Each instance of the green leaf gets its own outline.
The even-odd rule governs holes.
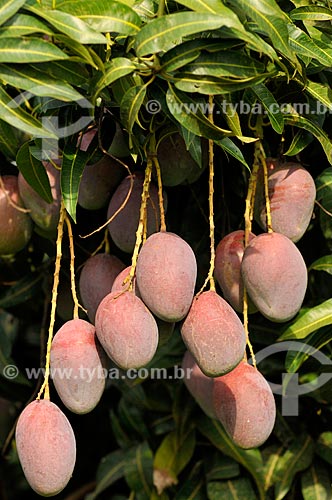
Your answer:
[[[224,97],[221,103],[218,100],[216,103],[218,106],[217,115],[221,111],[225,117],[227,124],[234,134],[236,136],[240,137],[244,134],[242,134],[240,119],[236,109],[236,104],[234,105],[231,101]]]
[[[17,154],[16,160],[18,168],[27,182],[46,202],[51,203],[53,201],[49,179],[44,166],[43,163],[32,155],[28,141],[22,145]]]
[[[203,50],[210,52],[217,51],[224,51],[234,47],[234,44],[241,44],[241,42],[237,42],[224,40],[206,39],[197,39],[195,40],[191,40],[183,43],[166,52],[160,59],[160,63],[162,71],[171,72],[176,70],[195,60]]]
[[[332,238],[332,219],[330,215],[329,215],[332,211],[332,168],[328,167],[317,177],[315,181],[316,185],[316,199],[319,201],[323,208],[319,212],[320,225],[323,233],[326,239]],[[325,209],[328,213],[326,213],[323,209]]]
[[[33,136],[41,138],[42,137],[56,139],[56,136],[48,130],[46,130],[38,120],[26,112],[20,107],[18,102],[5,92],[5,90],[0,86],[0,119],[21,130]]]
[[[176,88],[189,93],[198,92],[202,94],[212,94],[217,95],[226,94],[240,90],[250,88],[254,85],[262,82],[268,78],[275,75],[277,71],[272,71],[274,72],[261,74],[256,77],[245,78],[236,80],[231,78],[219,78],[208,76],[200,76],[192,75],[190,72],[186,73],[176,73],[172,79],[175,83]]]
[[[288,44],[288,39],[287,20],[286,16],[274,0],[253,0],[249,2],[246,0],[231,0],[231,2],[235,8],[240,8],[250,18],[257,23],[258,28],[268,35],[275,49],[277,50],[298,67],[299,65],[295,53]]]
[[[285,108],[284,121],[285,124],[295,126],[306,130],[312,134],[317,138],[321,145],[329,162],[332,163],[332,142],[324,131],[313,121],[309,119],[299,115],[295,112],[291,110],[291,105],[289,108],[290,113],[286,113],[286,109]]]
[[[41,9],[40,6],[36,7],[30,6],[28,8],[31,12],[47,21],[54,27],[74,40],[83,44],[106,44],[107,42],[105,36],[95,30],[82,20],[70,14],[56,10]]]
[[[17,130],[7,123],[1,120],[0,121],[0,149],[3,154],[10,160],[15,160],[17,152],[20,146],[20,135]]]
[[[1,26],[4,23],[11,17],[25,4],[25,0],[0,0],[0,22]]]
[[[67,102],[76,101],[82,99],[82,95],[78,92],[69,84],[64,81],[58,81],[35,68],[31,66],[28,67],[20,65],[10,65],[2,64],[0,67],[0,79],[5,83],[30,92],[35,95],[42,97],[52,97]]]
[[[79,149],[74,146],[67,144],[64,149],[63,154],[63,158],[61,172],[61,188],[64,204],[69,214],[76,224],[76,209],[78,197],[79,186],[83,171],[89,156],[87,152]]]
[[[177,92],[171,87],[166,94],[166,100],[169,110],[174,118],[183,126],[198,136],[202,137],[210,138],[214,140],[221,140],[224,135],[230,135],[233,133],[228,130],[222,129],[211,123],[203,113],[201,108],[205,105],[206,110],[207,103],[201,100],[197,100],[195,101],[185,94],[181,92]]]
[[[69,61],[57,61],[45,63],[40,63],[33,65],[28,66],[46,74],[55,80],[59,80],[68,84],[78,86],[82,86],[86,84],[89,77],[89,74],[85,66],[79,63],[77,63],[71,60]]]
[[[0,37],[18,37],[34,33],[42,33],[48,35],[52,35],[52,31],[48,26],[38,19],[33,16],[29,15],[20,13],[13,16],[7,23],[0,27]]]
[[[120,104],[120,113],[121,119],[125,125],[128,132],[131,133],[135,122],[137,122],[140,124],[138,120],[138,115],[145,98],[146,94],[146,84],[141,86],[136,86],[129,89],[127,91],[123,96],[122,100]]]
[[[307,337],[305,344],[301,344],[293,352],[290,348],[287,352],[285,363],[285,367],[288,373],[296,373],[300,368],[305,361],[315,352],[320,351],[322,347],[328,344],[332,339],[332,331],[331,327],[324,327],[314,332]]]
[[[237,479],[229,479],[228,481],[210,482],[207,485],[207,492],[209,500],[239,500],[237,499],[255,500],[257,499],[256,494],[249,479],[247,478],[241,478]]]
[[[327,255],[325,256],[320,258],[316,260],[309,266],[308,271],[314,270],[327,272],[328,274],[332,274],[332,257],[331,255]]]
[[[100,60],[96,58],[96,54],[95,53],[90,46],[86,46],[62,34],[56,34],[55,39],[57,43],[65,45],[73,54],[77,54],[71,59],[70,63],[74,58],[74,62],[87,63],[93,67],[98,70],[103,70],[103,64]]]
[[[305,90],[305,92],[312,96],[315,99],[323,104],[323,109],[317,111],[318,112],[320,111],[322,114],[328,110],[332,111],[332,91],[329,86],[307,80]]]
[[[248,57],[248,55],[239,50],[229,50],[225,52],[211,53],[203,53],[193,62],[183,68],[183,71],[195,75],[203,75],[214,76],[220,78],[224,76],[229,78],[242,79],[257,76],[264,72],[265,68],[264,64]]]
[[[125,473],[125,468],[127,461],[127,450],[115,450],[101,459],[97,472],[96,482],[97,482],[96,488],[92,494],[88,495],[87,500],[95,500],[98,496],[101,493],[119,479],[123,477]]]
[[[202,474],[202,462],[197,462],[186,479],[181,482],[181,487],[177,492],[173,500],[206,500],[205,488],[205,484],[204,477]]]
[[[123,398],[121,398],[118,408],[119,418],[121,424],[130,434],[135,436],[136,440],[138,435],[140,438],[147,439],[149,438],[149,433],[145,422],[143,417],[142,410],[136,407],[129,403]]]
[[[0,38],[0,63],[30,63],[48,61],[63,59],[67,59],[69,56],[53,44],[41,38],[26,38],[23,37],[19,38]]]
[[[245,450],[238,448],[227,434],[220,423],[205,416],[201,416],[197,421],[197,427],[200,432],[211,441],[212,444],[226,455],[234,459],[249,471],[255,482],[259,493],[259,498],[262,500],[265,498],[263,487],[264,483],[263,464],[261,455],[258,449]]]
[[[290,489],[295,475],[299,472],[304,470],[310,466],[312,462],[314,449],[314,443],[309,435],[303,435],[296,438],[294,442],[289,447],[289,448],[279,460],[277,466],[277,475],[279,480],[276,484],[275,489],[276,500],[282,500],[286,495]]]
[[[316,452],[320,458],[321,458],[330,465],[332,465],[332,432],[322,432],[324,433],[320,434],[317,440],[316,445]]]
[[[316,306],[311,308],[307,311],[300,315],[299,319],[295,320],[281,335],[278,340],[298,339],[302,339],[306,337],[311,333],[315,331],[324,326],[332,324],[332,299],[329,299]]]
[[[130,450],[127,454],[127,460],[125,466],[125,479],[131,490],[135,492],[138,500],[149,500],[150,498],[152,487],[153,461],[153,455],[151,450],[146,442],[138,444],[138,446]]]
[[[314,137],[308,132],[304,130],[300,130],[296,132],[288,149],[284,154],[286,155],[284,156],[295,156],[305,149],[314,139]]]
[[[31,272],[33,273],[28,273],[25,277],[19,280],[2,292],[0,294],[0,308],[4,308],[12,307],[25,302],[33,298],[40,290],[41,284],[43,279],[43,275],[39,272]]]
[[[245,159],[242,153],[242,152],[230,138],[226,137],[220,140],[214,141],[216,145],[220,146],[224,151],[232,156],[250,170],[250,168]]]
[[[186,433],[180,434],[175,431],[168,434],[163,440],[156,452],[154,459],[154,482],[159,494],[169,485],[177,483],[177,476],[184,468],[191,459],[194,452],[196,440],[195,439],[195,432],[191,426],[187,426]]]
[[[93,83],[94,93],[95,99],[98,95],[102,89],[110,85],[114,82],[122,77],[130,74],[134,72],[136,68],[135,64],[130,60],[126,58],[122,57],[118,57],[113,59],[108,63],[105,64],[103,74],[96,79]]]
[[[292,20],[309,21],[327,21],[332,20],[332,11],[329,9],[321,6],[315,5],[310,6],[305,6],[299,7],[293,10],[289,14]]]
[[[299,28],[293,25],[288,25],[289,37],[289,42],[291,47],[300,55],[315,59],[325,66],[330,67],[332,62],[332,56],[331,52],[320,47],[303,31]]]
[[[30,386],[30,382],[19,371],[13,359],[11,358],[12,348],[18,332],[19,326],[19,320],[12,315],[4,311],[0,312],[0,376],[13,383]]]
[[[70,1],[62,2],[58,8],[83,20],[96,31],[105,32],[114,32],[128,34],[134,34],[138,32],[140,27],[141,21],[137,13],[129,6],[113,0],[109,0],[106,2],[102,2],[98,0],[90,0],[87,2],[79,2],[68,0]]]
[[[331,497],[331,483],[327,469],[322,463],[318,463],[314,462],[310,468],[301,475],[301,489],[304,500],[329,500]]]
[[[204,462],[206,473],[206,480],[209,481],[217,480],[234,478],[240,475],[240,466],[238,462],[231,458],[222,454],[219,450],[215,450],[212,454],[210,449],[204,458]]]
[[[264,486],[264,490],[267,491],[277,482],[278,478],[276,473],[277,465],[281,457],[284,450],[284,445],[273,445],[263,450],[263,455],[265,459],[264,462],[264,475],[265,479]]]
[[[174,46],[175,42],[179,42],[183,37],[208,30],[213,30],[225,26],[233,26],[233,21],[229,19],[213,14],[208,14],[193,12],[182,12],[167,15],[153,20],[144,26],[137,35],[135,44],[136,48],[136,52],[139,57],[168,50]]]
[[[281,113],[279,105],[272,94],[263,83],[256,85],[252,86],[251,89],[263,105],[266,111],[268,117],[270,121],[272,127],[278,134],[282,134],[284,127],[284,122],[282,113]]]

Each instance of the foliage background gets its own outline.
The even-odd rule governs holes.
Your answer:
[[[80,266],[103,239],[100,234],[86,240],[79,238],[105,221],[105,210],[90,213],[77,206],[77,193],[84,166],[102,155],[97,141],[83,154],[77,146],[78,133],[58,138],[52,124],[57,123],[65,127],[88,114],[100,131],[99,144],[108,149],[116,132],[115,122],[124,132],[136,169],[144,169],[146,154],[157,140],[174,129],[181,133],[193,158],[204,168],[201,139],[213,139],[215,146],[215,215],[217,243],[228,232],[243,227],[244,200],[257,137],[261,138],[267,154],[301,161],[317,181],[317,202],[312,223],[298,245],[309,268],[309,284],[303,308],[295,319],[283,325],[271,323],[257,314],[250,317],[250,333],[255,352],[282,339],[303,340],[331,357],[332,321],[331,241],[332,231],[331,217],[319,207],[332,212],[331,72],[332,60],[332,10],[329,1],[220,0],[144,1],[0,0],[0,136],[1,174],[15,173],[19,168],[39,193],[49,200],[50,192],[40,159],[48,140],[58,141],[63,157],[61,184],[66,207],[75,223],[76,267]],[[75,430],[78,446],[78,459],[73,479],[58,499],[210,499],[331,499],[332,431],[331,382],[300,399],[299,417],[282,417],[280,397],[276,398],[279,411],[273,435],[261,449],[244,451],[233,445],[219,424],[203,415],[180,381],[170,380],[133,382],[126,380],[110,380],[100,405],[90,414],[81,417],[66,412]],[[0,496],[7,500],[36,498],[22,475],[13,440],[7,438],[22,407],[34,394],[35,384],[26,378],[24,368],[40,366],[49,314],[49,303],[55,252],[54,242],[35,232],[29,246],[10,260],[0,259],[0,373],[8,363],[20,367],[20,376],[11,382],[0,374],[0,443],[5,446],[2,459]],[[169,204],[166,224],[193,246],[199,265],[198,287],[204,281],[209,265],[208,182],[206,170],[195,183],[167,189]],[[280,383],[282,372],[298,372],[300,383],[315,380],[321,372],[330,370],[302,352],[275,355],[258,366],[268,380]],[[178,326],[168,343],[159,350],[153,366],[169,368],[180,363],[184,350]],[[215,124],[211,124],[202,111],[180,113],[177,103],[207,103],[209,94],[215,97]],[[60,295],[68,305],[69,251],[65,239]],[[153,469],[162,469],[170,485],[159,496],[153,482]],[[232,103],[261,104],[262,113],[232,113]],[[154,99],[162,106],[158,114],[148,113],[147,103]],[[307,103],[307,113],[299,113],[294,103]],[[111,245],[111,250],[129,264],[129,258]],[[270,113],[270,105],[282,104],[282,111]],[[55,325],[59,327],[64,319],[58,314]],[[53,389],[51,398],[61,406]],[[319,102],[324,112],[315,113]]]

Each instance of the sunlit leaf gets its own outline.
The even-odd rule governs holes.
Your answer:
[[[314,449],[314,445],[313,441],[309,435],[304,435],[297,438],[289,447],[284,454],[279,460],[277,466],[277,472],[278,480],[275,486],[275,490],[276,500],[282,500],[286,495],[290,489],[294,477],[298,472],[306,469],[312,462]]]
[[[87,152],[77,148],[69,144],[67,144],[63,152],[63,158],[61,172],[61,189],[64,203],[67,210],[74,222],[76,222],[76,211],[78,196],[79,186],[82,174],[89,157]]]
[[[299,319],[295,320],[283,333],[279,338],[279,340],[296,339],[302,339],[306,337],[311,333],[315,331],[324,326],[332,324],[332,299],[328,299],[322,303],[309,309],[309,310],[304,313],[300,315]]]

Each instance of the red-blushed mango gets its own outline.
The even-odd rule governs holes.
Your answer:
[[[184,382],[188,390],[201,408],[205,413],[205,414],[211,418],[216,418],[213,402],[213,393],[214,379],[205,375],[201,370],[190,352],[186,350],[182,362],[182,368],[184,371]]]
[[[71,478],[75,464],[76,456],[76,442],[72,428],[67,418],[58,406],[48,400],[44,399],[31,402],[22,412],[18,420],[16,428],[16,445],[19,459],[28,483],[35,492],[43,496],[54,496],[63,490]]]
[[[62,401],[68,409],[75,413],[82,414],[87,413],[94,409],[100,400],[105,387],[105,382],[106,356],[95,334],[95,327],[86,321],[81,319],[73,319],[68,321],[58,330],[53,339],[51,349],[51,370],[53,382],[58,394]]]
[[[30,186],[21,173],[18,176],[18,183],[20,194],[26,207],[30,210],[30,215],[32,219],[39,228],[53,236],[56,234],[57,226],[60,214],[61,199],[60,176],[60,169],[58,169],[50,162],[43,162],[50,184],[53,201],[52,203],[48,203]]]
[[[166,322],[156,317],[155,318],[158,327],[159,337],[159,346],[164,345],[169,339],[174,331],[175,323]],[[128,290],[128,283],[123,281],[128,277],[130,272],[131,266],[128,266],[118,275],[114,281],[112,288],[112,292],[117,291],[119,292]],[[134,277],[133,284],[133,291],[137,297],[141,298],[139,290],[135,279]]]
[[[128,276],[129,278],[130,269],[131,271],[131,266],[128,266],[119,273],[115,279],[112,286],[112,292],[116,291],[120,292],[121,291],[128,291],[129,281],[125,281]],[[136,296],[140,297],[140,294],[137,286],[135,277],[134,276],[133,285],[133,289],[136,295]]]
[[[102,299],[111,291],[116,276],[126,267],[118,257],[104,253],[99,253],[89,258],[85,263],[81,271],[79,282],[79,289],[82,302],[87,311],[88,316],[91,322],[94,323],[96,311]]]
[[[242,259],[241,271],[244,282],[251,299],[261,313],[271,321],[282,322],[291,319],[299,311],[305,295],[307,284],[307,269],[301,253],[293,242],[288,237],[274,232],[261,234],[253,239],[246,248]]]
[[[243,361],[234,370],[223,376],[214,379],[213,395],[214,411],[230,437],[234,442],[238,446],[245,449],[253,448],[261,446],[269,437],[274,427],[276,412],[275,401],[270,387],[263,375],[254,367]]]
[[[244,250],[244,230],[237,230],[226,235],[217,245],[215,259],[215,276],[225,298],[237,312],[243,312],[243,301],[244,287],[241,272],[241,266]],[[249,235],[249,241],[251,241],[255,236],[252,232]],[[251,303],[249,312],[253,312],[255,309]]]
[[[97,163],[90,165],[86,165],[84,169],[79,188],[78,201],[79,205],[85,209],[90,210],[98,210],[105,206],[109,201],[111,195],[124,177],[125,175],[125,170],[123,166],[114,159],[109,156],[105,155]]]
[[[165,321],[174,322],[182,320],[187,314],[192,303],[197,273],[197,268],[196,259],[193,251],[189,245],[179,236],[170,232],[160,232],[150,236],[143,245],[138,257],[136,271],[136,278],[138,287],[143,301],[156,316]]]
[[[24,208],[24,205],[18,189],[18,177],[11,175],[1,176],[3,187],[0,187],[0,211],[1,215],[0,220],[0,255],[8,255],[17,253],[25,247],[29,241],[31,237],[33,229],[33,224],[29,214],[19,210],[16,206]]]
[[[194,357],[201,370],[208,376],[215,377],[228,372],[238,365],[245,355],[246,337],[242,323],[236,313],[228,303],[214,291],[210,290],[202,293],[194,299],[188,314],[181,328],[181,332],[182,338],[188,349]]]
[[[141,199],[144,178],[142,173],[138,172],[132,176],[133,183],[131,192],[130,193],[131,183],[131,178],[129,175],[123,180],[114,193],[109,204],[107,216],[109,218],[115,214],[125,201],[130,192],[128,200],[123,208],[108,225],[109,232],[112,239],[118,248],[127,253],[132,253],[134,249],[136,238],[136,233],[139,223]],[[147,236],[159,231],[160,223],[160,214],[157,187],[151,182],[149,190],[149,198],[147,202]],[[164,201],[165,209],[167,204],[165,197]]]
[[[96,318],[96,333],[100,342],[110,359],[122,369],[139,368],[144,366],[151,361],[156,351],[158,343],[158,328],[155,320],[151,313],[139,297],[132,292],[127,291],[122,293],[117,291],[109,294],[104,298],[97,309]]]
[[[191,177],[196,180],[203,171],[192,157],[186,146],[185,142],[181,135],[177,132],[170,135],[168,135],[160,141],[157,151],[158,160],[160,165],[162,181],[163,185],[169,187],[176,186],[181,184]]]
[[[275,232],[283,234],[289,238],[295,243],[303,236],[309,225],[313,212],[316,195],[315,183],[310,173],[300,164],[292,162],[288,162],[281,164],[277,164],[274,162],[268,162],[268,188],[271,212],[272,228]],[[259,179],[255,207],[255,219],[265,231],[266,229],[266,211],[263,182],[263,177],[261,173]]]

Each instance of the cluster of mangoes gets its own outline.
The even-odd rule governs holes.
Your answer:
[[[186,386],[206,414],[220,421],[229,435],[238,446],[245,448],[260,446],[269,436],[273,429],[276,411],[272,391],[261,373],[247,362],[245,353],[247,340],[243,325],[237,313],[243,310],[244,286],[248,293],[249,312],[259,311],[272,321],[286,321],[294,316],[301,307],[307,284],[307,271],[302,257],[294,243],[304,234],[310,221],[315,198],[315,185],[309,173],[299,164],[276,164],[271,161],[268,180],[273,232],[249,235],[249,244],[244,248],[244,230],[236,231],[226,236],[217,246],[215,275],[222,291],[223,297],[213,289],[195,295],[197,264],[194,252],[187,242],[174,233],[160,229],[160,209],[157,188],[152,182],[149,189],[146,230],[147,237],[139,252],[133,281],[129,280],[130,269],[117,256],[99,252],[87,260],[81,272],[79,283],[80,296],[89,318],[67,320],[53,338],[51,350],[51,367],[54,385],[61,400],[68,409],[79,414],[90,412],[99,402],[105,387],[105,370],[110,360],[123,370],[146,366],[153,358],[160,343],[161,332],[171,334],[175,323],[180,322],[181,335],[187,350],[183,359],[183,367],[191,370],[191,375],[185,379]],[[45,398],[29,404],[19,418],[16,434],[18,454],[28,482],[37,493],[46,496],[55,495],[65,487],[74,469],[76,450],[75,437],[66,417],[57,406]],[[124,252],[130,253],[134,250],[144,178],[140,172],[126,178],[118,177],[118,187],[113,184],[102,204],[108,203],[108,217],[114,215],[127,199],[125,206],[108,225],[113,242]],[[265,229],[265,201],[262,188],[262,178],[259,178],[255,213],[258,223]],[[183,167],[175,185],[188,180],[193,170],[192,159],[186,173]],[[168,185],[174,185],[171,174],[160,163],[162,176]],[[70,377],[61,376],[67,369]],[[164,197],[165,209],[168,200]]]

